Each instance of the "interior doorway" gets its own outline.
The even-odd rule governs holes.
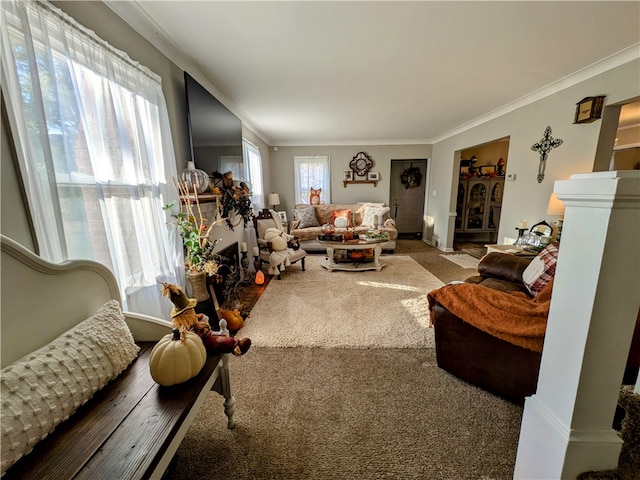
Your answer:
[[[621,106],[618,122],[616,136],[614,140],[613,152],[609,169],[612,170],[640,170],[640,101],[635,101]]]
[[[509,136],[488,143],[465,149],[460,152],[460,168],[458,173],[454,238],[454,250],[474,250],[478,248],[483,249],[484,245],[497,243],[497,235],[499,227],[504,189],[508,168]]]
[[[396,222],[399,237],[421,239],[424,231],[424,215],[427,167],[428,159],[396,160],[391,159],[391,165],[390,200],[391,216]]]

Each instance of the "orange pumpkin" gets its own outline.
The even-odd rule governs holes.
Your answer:
[[[361,260],[363,257],[364,256],[362,252],[357,250],[355,250],[351,252],[350,255],[353,260]]]
[[[354,238],[354,232],[350,230],[346,230],[343,235],[343,239],[347,241],[355,239]]]

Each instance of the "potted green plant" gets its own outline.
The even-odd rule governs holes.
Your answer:
[[[224,218],[216,220],[207,225],[206,220],[201,211],[197,191],[191,193],[185,182],[177,181],[176,186],[181,198],[178,212],[173,211],[175,207],[175,202],[165,205],[163,210],[172,210],[171,216],[174,221],[170,223],[176,226],[182,238],[184,258],[185,273],[192,288],[192,295],[199,301],[209,300],[210,296],[206,287],[206,276],[217,276],[219,264],[214,249],[221,239],[212,239],[210,235],[212,228],[217,224],[223,222]]]

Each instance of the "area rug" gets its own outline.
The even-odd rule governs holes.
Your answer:
[[[299,265],[292,265],[290,270],[284,272],[281,280],[272,280],[254,307],[237,336],[251,338],[253,345],[260,347],[382,348],[411,348],[434,347],[433,330],[430,324],[427,300],[428,292],[444,284],[409,256],[392,255],[380,257],[385,266],[380,272],[372,271],[347,272],[341,271],[328,272],[320,264],[321,256],[306,256],[306,272],[301,271]]]
[[[479,247],[475,248],[467,247],[466,248],[462,248],[462,251],[475,258],[480,259],[487,253],[487,248],[485,247]]]
[[[477,268],[479,261],[478,259],[471,256],[467,254],[441,254],[440,256],[456,264],[465,269]]]

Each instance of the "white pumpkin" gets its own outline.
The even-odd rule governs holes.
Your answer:
[[[207,353],[201,338],[193,332],[181,332],[174,328],[172,334],[165,335],[156,344],[152,350],[149,362],[150,372],[154,381],[163,386],[170,386],[185,382],[198,374],[206,363]]]
[[[348,225],[348,218],[345,216],[342,216],[335,218],[334,225],[338,228],[346,228]]]
[[[276,228],[268,228],[264,234],[264,241],[271,242],[273,251],[280,251],[288,249],[287,240],[283,232]]]

